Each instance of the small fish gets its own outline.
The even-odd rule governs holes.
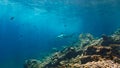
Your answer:
[[[14,20],[15,17],[10,17],[10,20]]]
[[[64,23],[64,27],[67,27],[66,23],[65,25]]]

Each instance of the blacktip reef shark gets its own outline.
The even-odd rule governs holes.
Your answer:
[[[70,38],[74,36],[75,34],[74,33],[70,34],[66,34],[62,33],[55,38],[60,39]]]

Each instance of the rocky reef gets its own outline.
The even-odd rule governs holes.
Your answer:
[[[41,61],[33,59],[26,60],[24,66],[24,68],[120,68],[120,29],[119,29],[111,35],[110,36],[104,35],[101,36],[101,38],[92,38],[94,37],[90,34],[80,34],[78,42],[74,44],[71,46],[67,47],[60,51],[54,53],[50,56],[46,57],[45,59]]]

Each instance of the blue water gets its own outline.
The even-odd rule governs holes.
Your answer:
[[[99,38],[101,34],[110,34],[119,27],[120,27],[120,1],[118,0],[91,0],[0,0],[0,68],[22,68],[23,64],[26,59],[32,59],[30,58],[40,59],[46,55],[47,55],[52,52],[52,48],[61,49],[65,46],[74,43],[80,33],[90,33],[94,35],[95,36],[99,36]],[[72,34],[76,36],[72,37],[59,39],[55,38],[61,34],[65,34],[69,36]]]

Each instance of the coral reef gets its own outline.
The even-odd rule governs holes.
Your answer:
[[[120,64],[116,63],[112,62],[114,61],[108,60],[101,60],[103,61],[99,61],[95,62],[96,61],[89,62],[85,64],[74,64],[73,67],[70,68],[120,68]]]
[[[98,39],[92,38],[94,37],[90,34],[81,34],[79,37],[79,39],[77,43],[76,43],[72,46],[66,48],[61,51],[59,51],[55,53],[50,56],[49,56],[45,59],[41,61],[36,60],[34,59],[30,60],[26,60],[25,65],[24,63],[24,68],[120,68],[120,30],[118,30],[112,35],[108,36],[106,35],[102,35],[102,38]]]
[[[25,61],[24,68],[39,68],[39,61],[35,59],[30,59]]]

